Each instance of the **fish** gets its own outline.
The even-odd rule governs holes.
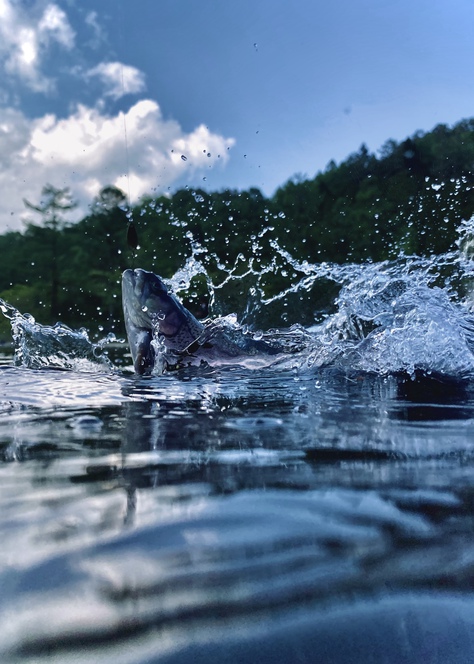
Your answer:
[[[195,317],[168,288],[162,278],[152,272],[139,268],[125,270],[122,276],[122,301],[125,325],[135,372],[140,375],[152,373],[157,361],[157,347],[164,350],[161,357],[167,370],[175,369],[204,361],[208,363],[232,361],[238,357],[254,355],[262,350],[274,355],[274,349],[263,342],[253,342],[247,339],[241,344],[234,343],[218,324],[211,322],[206,325],[199,321]]]

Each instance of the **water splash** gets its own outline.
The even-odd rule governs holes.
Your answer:
[[[411,257],[388,263],[359,266],[351,281],[344,285],[337,299],[337,312],[314,330],[316,344],[308,365],[315,367],[337,364],[342,367],[384,375],[402,372],[413,376],[419,371],[463,378],[474,377],[474,318],[459,296],[449,285],[442,286],[432,285],[441,278],[436,259],[418,259]]]
[[[6,318],[10,320],[14,345],[14,365],[34,369],[49,368],[91,372],[105,369],[110,370],[113,366],[104,351],[104,346],[112,340],[110,335],[97,344],[91,342],[84,327],[75,331],[65,325],[57,323],[53,326],[45,326],[36,322],[33,316],[29,314],[22,314],[13,306],[0,299],[0,310]]]
[[[272,253],[269,263],[259,260],[258,251],[261,247],[261,238],[255,243],[253,255],[247,259],[239,254],[233,266],[227,267],[197,244],[193,244],[193,254],[184,268],[187,280],[181,271],[170,281],[189,284],[196,274],[204,274],[215,310],[225,309],[225,293],[236,288],[247,293],[245,305],[237,316],[221,316],[218,320],[234,337],[243,333],[275,342],[286,339],[289,353],[300,353],[299,370],[315,370],[330,366],[347,371],[373,372],[382,375],[401,373],[414,376],[419,372],[465,379],[474,377],[474,273],[474,220],[462,222],[459,228],[456,248],[441,255],[424,257],[400,255],[397,259],[377,263],[347,264],[322,263],[314,264],[296,259],[273,239],[268,240]],[[293,326],[282,330],[280,326],[264,332],[257,325],[275,305],[280,305],[280,312],[291,309]],[[331,310],[304,310],[320,292],[335,292]],[[270,273],[288,283],[275,293],[266,288],[266,276]],[[219,274],[219,281],[212,281],[210,274]],[[288,322],[288,315],[281,315],[281,324]],[[306,330],[296,324],[302,320],[306,322]]]
[[[279,349],[284,357],[274,366],[296,368],[301,371],[319,371],[329,367],[351,372],[369,372],[384,375],[399,373],[415,376],[418,372],[467,379],[474,378],[474,220],[462,222],[458,230],[458,240],[453,250],[440,255],[425,257],[400,255],[396,260],[358,264],[312,263],[297,260],[264,230],[254,239],[252,255],[246,257],[239,253],[233,265],[227,265],[188,234],[192,251],[184,266],[168,280],[168,285],[180,296],[195,296],[200,287],[208,296],[213,328],[228,336],[232,343],[262,342],[262,354],[270,347]],[[10,305],[0,300],[0,310],[10,320],[15,348],[15,364],[32,368],[47,367],[80,370],[108,369],[112,366],[103,349],[109,338],[97,344],[91,343],[85,329],[75,331],[59,323],[52,327],[42,326],[27,314],[23,315]],[[161,355],[160,339],[154,339],[157,355]]]

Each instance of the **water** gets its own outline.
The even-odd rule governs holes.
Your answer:
[[[272,296],[260,295],[268,307],[308,294],[323,279],[332,279],[341,288],[332,313],[313,314],[313,326],[270,332],[254,332],[257,338],[280,335],[288,341],[288,353],[270,366],[254,369],[247,366],[191,367],[183,371],[140,378],[106,356],[106,344],[92,345],[84,331],[44,327],[3,304],[4,313],[11,318],[17,354],[0,364],[0,662],[316,662],[474,662],[474,383],[473,326],[470,301],[471,264],[460,251],[434,259],[401,258],[393,263],[358,266],[304,265],[285,259],[300,274],[295,286]],[[253,288],[263,287],[258,273]],[[242,324],[229,319],[234,331]]]

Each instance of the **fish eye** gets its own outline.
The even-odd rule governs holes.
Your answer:
[[[158,294],[166,293],[167,291],[163,284],[161,282],[154,280],[153,279],[150,283],[150,289],[153,293]]]

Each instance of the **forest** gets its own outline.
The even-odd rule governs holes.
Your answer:
[[[22,231],[0,234],[0,297],[45,325],[59,321],[70,326],[122,333],[120,280],[123,269],[133,266],[152,270],[168,279],[194,254],[203,262],[212,281],[219,284],[230,272],[243,274],[249,265],[266,276],[260,283],[270,295],[299,276],[281,257],[286,250],[296,260],[312,263],[377,261],[396,257],[399,253],[425,255],[444,252],[455,243],[457,226],[474,214],[474,118],[449,126],[439,125],[427,133],[418,132],[400,143],[389,139],[375,155],[364,145],[340,164],[332,162],[314,177],[295,176],[266,198],[259,189],[211,191],[184,188],[167,197],[145,198],[129,209],[124,192],[106,183],[97,198],[91,202],[89,215],[73,224],[65,218],[75,205],[69,190],[47,184],[38,195],[40,202],[24,201],[34,219]],[[247,293],[243,279],[227,306],[242,311]],[[138,248],[129,247],[126,229],[137,231]],[[195,301],[206,299],[205,284],[196,283]],[[3,338],[9,336],[8,325],[1,328]]]

